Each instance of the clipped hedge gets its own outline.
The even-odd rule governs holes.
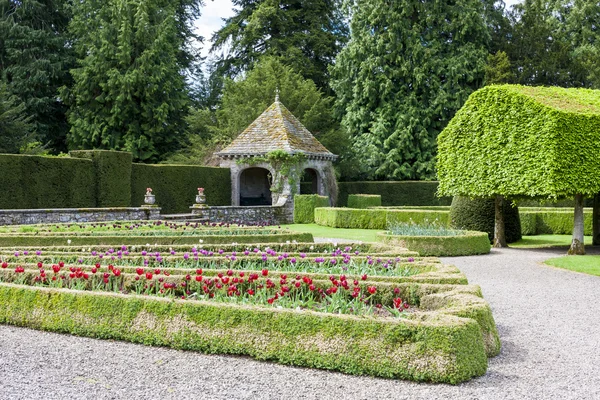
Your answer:
[[[156,203],[162,208],[161,213],[165,214],[174,213],[188,213],[190,208],[195,202],[198,187],[205,188],[206,201],[209,206],[231,205],[231,178],[229,169],[221,168],[178,165],[159,165],[133,164],[130,194],[133,204],[138,206],[143,204],[146,188],[151,187],[156,197]]]
[[[422,256],[464,256],[482,254],[486,254],[490,252],[491,246],[488,234],[484,232],[466,231],[463,235],[451,236],[414,236],[394,235],[388,232],[380,233],[377,235],[385,243],[406,248],[409,250],[418,252]]]
[[[219,354],[247,355],[262,360],[271,360],[286,364],[383,377],[437,382],[458,383],[484,374],[487,368],[487,355],[498,353],[499,343],[489,307],[481,297],[478,288],[467,286],[430,285],[413,291],[419,293],[421,303],[426,309],[437,311],[403,319],[354,317],[311,312],[189,300],[185,301],[108,293],[88,292],[0,284],[0,323],[105,339],[123,340],[150,345]]]
[[[348,208],[364,209],[372,207],[377,207],[382,205],[381,199],[381,195],[356,194],[350,194],[348,197]]]
[[[131,203],[131,195],[132,157],[131,153],[127,152],[95,150],[70,151],[71,157],[76,158],[89,159],[94,163],[96,191],[96,207],[128,207]]]
[[[348,206],[348,198],[350,194],[368,194],[381,195],[382,206],[430,206],[451,205],[451,197],[440,198],[436,196],[438,186],[438,182],[434,181],[361,181],[359,182],[338,182],[338,200],[337,204],[340,206]]]
[[[387,229],[388,226],[398,223],[410,223],[421,224],[426,222],[431,223],[435,221],[441,225],[445,226],[449,226],[449,211],[445,210],[417,209],[392,209],[380,208],[362,209],[340,208],[317,208],[315,211],[315,223],[320,225],[338,228],[371,229]]]
[[[574,210],[567,208],[520,208],[521,231],[523,235],[556,234],[570,235],[573,231],[574,223]],[[592,235],[593,227],[593,209],[584,209],[584,235]]]
[[[471,199],[467,197],[456,196],[453,200],[450,213],[451,226],[457,229],[483,232],[487,232],[491,242],[494,236],[495,218],[495,199]],[[512,243],[522,239],[521,225],[518,207],[513,207],[510,201],[504,201],[504,210],[505,234],[507,243]]]
[[[77,159],[22,155],[0,155],[0,186],[2,190],[0,194],[0,209],[32,209],[41,208],[70,207],[83,208],[96,206],[96,194],[94,164],[90,161]]]
[[[299,224],[309,224],[315,222],[314,213],[315,208],[320,207],[329,207],[329,198],[327,197],[313,194],[311,195],[294,195],[294,223]]]

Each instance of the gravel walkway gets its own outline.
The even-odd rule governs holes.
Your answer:
[[[238,357],[209,356],[188,352],[54,334],[0,325],[0,399],[283,399],[309,398],[335,399],[600,399],[600,278],[556,269],[538,264],[551,256],[552,252],[507,249],[484,256],[444,259],[461,268],[472,283],[481,285],[485,296],[492,306],[503,346],[501,355],[491,360],[488,372],[485,376],[457,386],[427,384],[349,376],[337,373],[289,367]]]

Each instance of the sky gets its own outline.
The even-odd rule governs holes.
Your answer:
[[[213,33],[219,29],[223,24],[223,19],[233,15],[233,6],[230,0],[205,0],[205,5],[202,9],[202,16],[196,23],[196,31],[205,38],[205,42],[202,54],[207,56],[210,46],[210,39]],[[507,8],[521,1],[522,0],[504,0]]]

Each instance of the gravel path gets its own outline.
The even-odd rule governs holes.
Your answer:
[[[540,262],[552,256],[552,252],[507,249],[484,256],[444,259],[446,263],[455,264],[466,273],[471,283],[481,285],[486,299],[491,303],[503,345],[502,353],[492,360],[485,376],[457,386],[425,384],[351,376],[330,372],[289,367],[238,357],[210,356],[188,352],[54,334],[0,325],[0,399],[264,399],[300,398],[345,399],[600,399],[600,278],[542,266]]]

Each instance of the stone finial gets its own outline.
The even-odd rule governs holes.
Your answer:
[[[276,89],[276,93],[275,102],[279,102],[280,100],[279,95],[280,91],[279,93],[279,88],[277,85]]]

